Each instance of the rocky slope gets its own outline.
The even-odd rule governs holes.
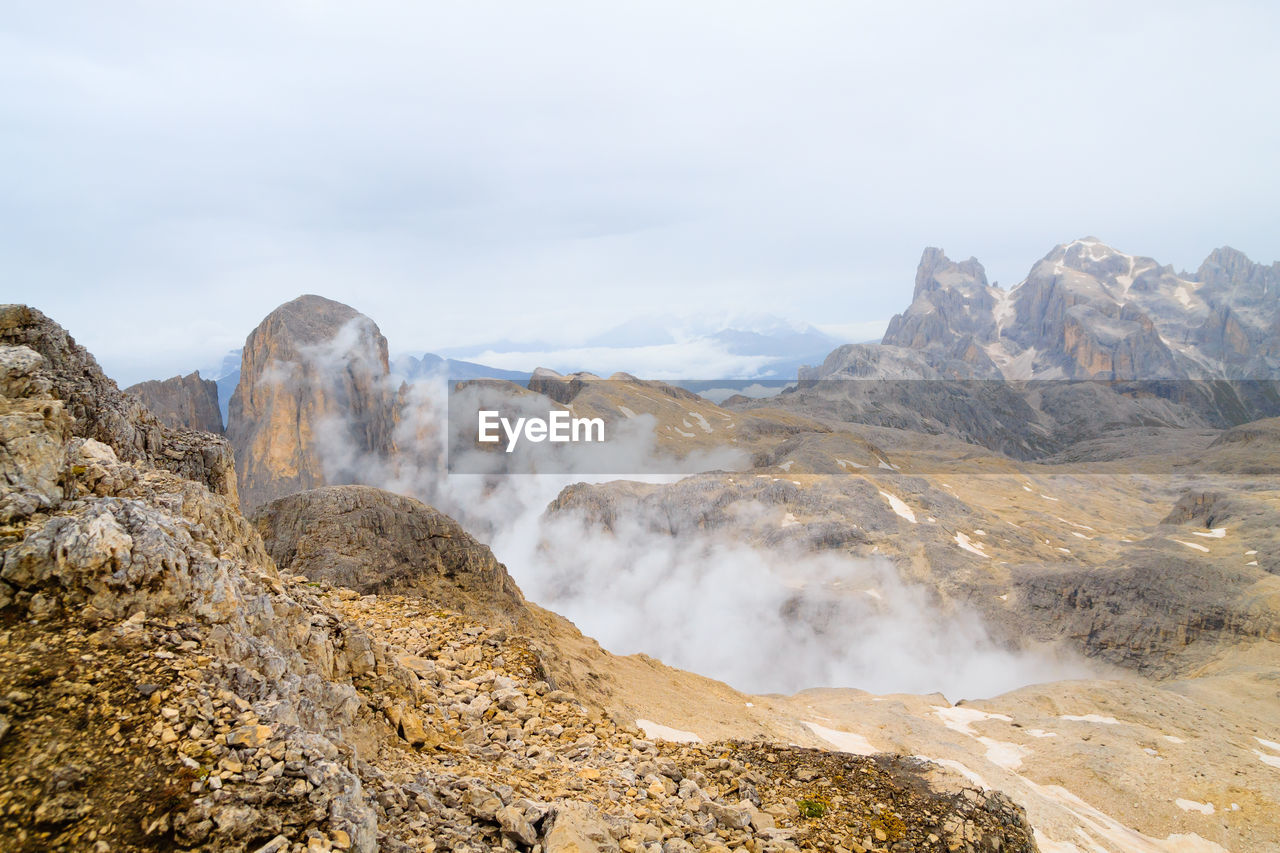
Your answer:
[[[216,492],[167,468],[166,429],[117,390],[55,325],[27,312],[23,346],[0,347],[0,418],[6,516],[0,537],[0,817],[8,848],[17,851],[183,849],[301,853],[305,850],[663,850],[1035,850],[1023,813],[1005,797],[945,781],[925,762],[891,757],[868,759],[753,741],[694,744],[649,741],[630,719],[614,718],[589,693],[573,695],[548,682],[541,651],[526,637],[449,608],[430,584],[405,589],[412,595],[368,595],[300,575],[280,573],[254,527],[237,510],[234,487]],[[285,533],[309,512],[319,528],[333,521],[326,509],[362,508],[373,519],[389,504],[397,524],[424,522],[452,534],[456,530],[426,510],[360,492],[324,491],[267,513]],[[437,551],[441,565],[486,561],[470,542]],[[221,439],[201,432],[190,440],[220,460]],[[162,442],[154,458],[132,441],[140,432]],[[384,539],[350,544],[350,552],[377,553]],[[711,707],[725,689],[707,682]],[[313,558],[303,568],[328,571]]]
[[[292,492],[333,483],[350,482],[366,456],[384,457],[394,446],[395,389],[388,386],[387,342],[371,320],[348,306],[317,296],[305,295],[277,308],[248,336],[243,352],[240,379],[230,404],[227,434],[236,453],[241,505],[248,509]],[[328,448],[330,452],[318,453],[317,446]]]
[[[121,392],[99,369],[95,360],[59,326],[37,310],[21,305],[0,305],[0,344],[7,346],[14,365],[15,382],[26,382],[20,390],[49,395],[50,403],[30,401],[31,429],[44,429],[36,426],[37,417],[52,418],[59,409],[67,414],[66,427],[75,436],[113,447],[121,460],[160,468],[204,484],[214,493],[237,499],[236,474],[231,450],[226,441],[200,432],[166,426],[135,398]],[[43,483],[38,492],[9,491],[2,506],[21,506],[24,512],[50,505],[53,487]],[[45,365],[38,375],[21,372],[38,363]],[[0,514],[12,518],[18,509],[5,509]]]
[[[219,434],[223,433],[223,423],[219,404],[217,383],[211,380],[202,379],[197,371],[187,376],[177,376],[164,380],[152,380],[130,386],[125,391],[138,397],[146,408],[154,414],[165,424],[171,427],[199,430]]]
[[[801,459],[782,456],[773,467],[742,474],[708,473],[669,484],[577,484],[563,491],[550,509],[553,516],[578,519],[585,531],[642,523],[660,553],[662,540],[746,543],[785,570],[801,555],[830,551],[852,560],[849,572],[787,575],[796,627],[854,644],[862,630],[873,631],[883,592],[851,569],[879,559],[891,560],[898,576],[926,591],[931,621],[951,612],[979,612],[985,628],[1007,646],[1031,649],[1039,640],[1082,652],[1107,680],[1051,682],[977,702],[948,703],[942,696],[873,696],[858,690],[813,690],[780,700],[753,699],[756,711],[799,719],[834,748],[872,753],[887,749],[932,757],[975,782],[1008,791],[1026,807],[1042,850],[1070,853],[1085,851],[1252,851],[1280,846],[1280,756],[1275,674],[1280,663],[1280,543],[1277,539],[1280,498],[1272,476],[1280,456],[1280,435],[1269,422],[1201,435],[1199,449],[1168,453],[1156,435],[1148,456],[1106,463],[1022,465],[972,446],[919,436],[914,446],[881,428],[870,433],[878,445],[893,447],[894,467],[851,468],[841,474],[801,472]],[[696,733],[704,723],[689,719],[684,725]]]
[[[330,486],[286,496],[259,507],[252,518],[274,562],[282,570],[364,593],[418,593],[451,609],[484,615],[492,621],[513,624],[529,621],[525,601],[504,566],[496,560],[489,548],[473,539],[457,522],[419,501],[366,486]]]

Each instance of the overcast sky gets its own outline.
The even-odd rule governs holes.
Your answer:
[[[1280,259],[1280,91],[1280,3],[1065,3],[577,2],[47,2],[6,2],[0,36],[0,300],[30,302],[63,323],[123,383],[194,369],[235,346],[273,306],[308,291],[345,301],[375,318],[397,351],[427,350],[510,337],[576,342],[636,314],[771,313],[820,324],[873,328],[907,305],[921,248],[939,244],[954,257],[976,256],[1008,287],[1055,244],[1091,233],[1121,249],[1193,270],[1212,247],[1230,243],[1258,260]]]

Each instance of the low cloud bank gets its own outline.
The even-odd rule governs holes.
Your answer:
[[[853,687],[875,692],[943,693],[953,700],[993,695],[1034,682],[1091,675],[1084,663],[1039,650],[1008,650],[996,644],[975,612],[939,605],[925,588],[904,583],[890,561],[859,559],[841,553],[753,547],[721,531],[704,531],[672,521],[642,517],[639,509],[605,529],[572,512],[546,513],[548,505],[567,484],[608,480],[587,474],[502,474],[500,466],[505,454],[486,454],[487,474],[447,475],[444,462],[448,426],[445,376],[422,377],[408,383],[394,374],[384,379],[399,408],[395,433],[396,453],[390,458],[352,453],[348,425],[337,419],[317,431],[314,440],[332,482],[359,482],[414,496],[451,515],[493,548],[530,599],[562,614],[615,653],[646,652],[668,664],[722,680],[744,691],[789,693],[809,687]],[[621,450],[641,458],[655,454],[652,436],[637,430]],[[677,475],[642,477],[648,482],[675,482]],[[681,531],[668,536],[654,529]]]

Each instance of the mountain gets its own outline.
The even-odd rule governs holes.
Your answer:
[[[919,263],[911,305],[892,319],[880,344],[846,345],[831,352],[818,366],[799,370],[800,386],[778,395],[775,403],[807,416],[952,436],[1023,460],[1067,452],[1126,453],[1115,442],[1144,441],[1148,429],[1226,428],[1280,413],[1280,366],[1271,329],[1280,319],[1275,265],[1263,268],[1231,249],[1215,250],[1196,276],[1179,275],[1151,259],[1121,253],[1090,237],[1058,246],[1033,266],[1026,279],[1008,292],[989,284],[982,266],[975,258],[956,263],[937,248],[926,248]]]
[[[922,352],[935,365],[957,361],[969,365],[972,377],[1001,376],[1007,379],[1068,379],[1145,380],[1215,378],[1229,379],[1274,378],[1280,374],[1280,300],[1280,263],[1262,267],[1230,247],[1214,250],[1194,276],[1180,275],[1151,258],[1125,254],[1090,237],[1057,246],[1033,266],[1026,278],[1008,292],[989,285],[981,264],[974,258],[956,264],[936,247],[924,250],[910,307],[892,319],[881,344]]]
[[[216,382],[202,378],[197,371],[187,376],[177,376],[161,381],[152,380],[130,386],[125,391],[139,397],[148,409],[169,426],[196,429],[218,434],[223,433],[223,421],[219,403],[219,388]]]
[[[304,295],[275,309],[249,335],[244,346],[240,379],[230,403],[227,434],[236,453],[241,505],[248,509],[289,493],[347,480],[351,475],[348,466],[359,466],[364,456],[384,457],[393,450],[394,389],[390,387],[387,342],[373,321],[346,305],[314,295]],[[323,459],[318,447],[330,450]]]
[[[519,393],[622,424],[652,424],[658,449],[743,452],[742,467],[653,482],[581,483],[567,475],[558,495],[525,478],[487,477],[463,498],[493,502],[491,550],[436,508],[353,481],[416,488],[394,465],[410,448],[359,441],[383,424],[410,445],[438,434],[438,412],[396,387],[376,324],[345,305],[306,296],[272,312],[247,343],[239,418],[261,486],[287,495],[241,514],[225,438],[163,426],[135,397],[120,392],[54,323],[27,309],[0,309],[0,609],[7,632],[0,654],[0,831],[22,851],[76,846],[91,834],[114,849],[295,850],[313,848],[582,850],[869,849],[1208,851],[1270,849],[1278,843],[1274,682],[1280,638],[1275,423],[1213,426],[1198,407],[1169,397],[1118,394],[1103,382],[1033,384],[1034,396],[975,396],[967,386],[1015,390],[1020,383],[955,378],[974,363],[931,348],[925,322],[919,345],[843,346],[827,360],[830,373],[873,378],[910,368],[927,395],[890,409],[874,398],[796,411],[830,382],[816,377],[771,400],[717,406],[664,383],[542,373]],[[934,258],[920,300],[948,312],[943,328],[983,349],[989,342],[977,269]],[[615,656],[523,595],[515,580],[614,642],[714,672],[765,674],[772,684],[848,686],[753,696],[641,655]],[[871,695],[864,688],[916,676],[919,694]],[[278,460],[306,462],[327,485],[309,489]],[[1091,425],[1123,416],[1127,438],[1089,437]],[[955,439],[947,430],[1009,442],[1004,453]],[[942,290],[958,275],[969,292],[950,302]],[[1058,385],[1095,396],[1054,397]]]
[[[407,380],[412,381],[425,376],[435,375],[446,379],[461,380],[484,379],[499,379],[517,382],[526,382],[531,378],[532,372],[505,370],[473,362],[442,357],[432,353],[425,353],[421,356],[403,355],[396,358],[392,364],[392,371]]]
[[[1200,351],[1225,367],[1229,374],[1246,376],[1275,373],[1280,362],[1280,262],[1273,262],[1269,267],[1252,262],[1242,253],[1227,246],[1212,252],[1197,271],[1196,280],[1200,286],[1200,294],[1208,307],[1209,315],[1197,330],[1194,339]]]

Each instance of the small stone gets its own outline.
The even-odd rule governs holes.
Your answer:
[[[522,812],[513,806],[506,806],[498,810],[496,815],[503,834],[516,843],[527,846],[532,846],[537,840],[536,830]]]
[[[272,736],[272,729],[264,724],[254,726],[245,726],[231,730],[226,735],[226,746],[256,748],[264,744]]]
[[[281,853],[288,850],[290,846],[289,839],[282,835],[277,835],[265,844],[256,849],[255,853]]]
[[[526,708],[528,704],[528,700],[522,692],[514,688],[499,689],[494,694],[494,698],[499,708],[506,711],[512,712],[516,712]]]

